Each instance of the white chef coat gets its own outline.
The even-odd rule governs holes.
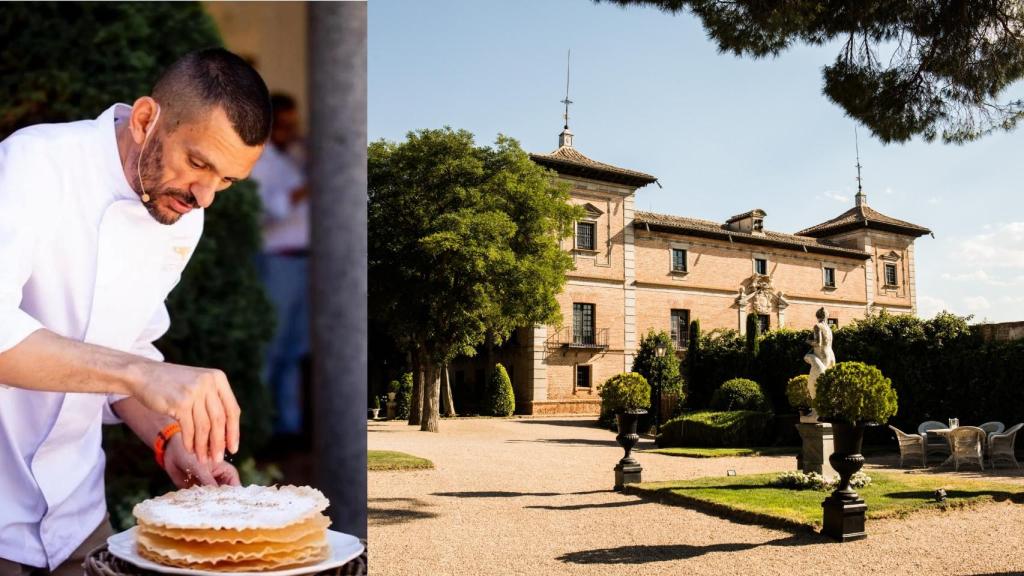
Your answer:
[[[95,120],[27,127],[0,142],[0,354],[10,349],[41,327],[66,337],[162,360],[152,343],[170,327],[164,300],[177,282],[202,233],[203,213],[197,208],[170,226],[157,223],[125,179],[115,138],[115,120],[124,122],[131,108],[117,103]],[[69,556],[102,521],[106,510],[103,476],[105,460],[101,445],[101,422],[117,422],[108,404],[120,397],[97,394],[40,392],[0,386],[0,558],[52,570]]]
[[[264,252],[269,253],[307,249],[309,245],[309,204],[307,198],[293,205],[291,201],[291,192],[305,184],[305,178],[296,161],[269,143],[251,171],[250,178],[256,182],[264,210],[264,225],[263,230]]]

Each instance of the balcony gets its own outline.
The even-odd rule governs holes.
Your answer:
[[[550,336],[547,341],[548,346],[552,348],[558,348],[578,350],[598,350],[602,351],[608,349],[608,330],[607,328],[575,334],[572,327],[563,327]]]

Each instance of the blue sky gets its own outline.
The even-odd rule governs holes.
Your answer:
[[[638,209],[723,221],[729,216],[758,207],[767,211],[766,228],[789,233],[834,217],[854,204],[855,182],[854,122],[821,94],[821,67],[835,59],[836,47],[796,47],[773,59],[754,60],[719,54],[696,19],[688,14],[672,16],[647,8],[626,9],[580,0],[373,0],[369,5],[369,138],[401,141],[409,130],[450,126],[473,131],[479,143],[492,143],[499,132],[516,138],[528,152],[549,152],[556,148],[562,120],[567,48],[572,50],[570,123],[576,148],[593,159],[654,174],[664,187],[648,186],[637,192]],[[936,235],[916,241],[920,315],[929,316],[942,309],[991,321],[1024,320],[1024,201],[1019,197],[1024,179],[1024,131],[996,134],[963,146],[916,141],[903,145],[884,145],[859,128],[864,187],[870,205],[883,213],[929,227]],[[1009,96],[1022,97],[1024,89],[1018,84]]]

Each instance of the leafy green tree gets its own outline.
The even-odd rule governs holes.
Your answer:
[[[748,313],[746,320],[746,348],[752,360],[758,356],[759,350],[759,342],[761,335],[761,325],[758,316],[753,313]]]
[[[862,122],[883,142],[904,142],[919,134],[930,141],[940,136],[944,142],[964,143],[997,130],[1012,130],[1024,116],[1024,100],[999,101],[1007,87],[1024,77],[1024,5],[1018,0],[957,1],[881,0],[793,0],[785,2],[698,0],[603,0],[622,6],[653,6],[672,14],[688,10],[701,20],[710,38],[717,43],[720,51],[757,58],[776,56],[796,44],[840,46],[834,62],[823,67],[824,94],[852,117]]]
[[[95,117],[116,101],[130,103],[149,92],[160,72],[190,50],[222,45],[214,23],[198,3],[37,2],[5,4],[0,10],[0,34],[5,49],[0,52],[0,139],[19,128],[42,122],[62,122]],[[242,408],[240,453],[235,459],[245,482],[259,479],[251,457],[269,435],[272,406],[260,375],[264,348],[273,331],[273,312],[257,278],[253,260],[260,246],[260,203],[252,183],[239,183],[217,197],[217,201],[205,213],[204,234],[181,280],[167,301],[172,327],[156,344],[168,362],[221,368],[226,373]],[[122,427],[105,427],[104,449],[120,456],[107,461],[107,494],[114,524],[124,529],[134,521],[130,513],[133,503],[173,488],[163,472],[154,464],[150,449]]]
[[[485,408],[485,412],[490,415],[497,416],[510,416],[513,414],[515,407],[514,393],[510,379],[506,370],[502,364],[498,363],[495,367],[488,385],[487,396],[487,404]]]
[[[472,355],[489,333],[499,342],[507,339],[513,328],[561,321],[556,297],[573,262],[560,248],[560,240],[571,234],[571,224],[580,211],[569,204],[568,185],[557,183],[553,173],[534,164],[514,139],[499,135],[494,146],[475,146],[472,133],[447,128],[410,132],[403,143],[380,141],[370,144],[368,158],[368,197],[370,314],[413,358],[414,372],[426,374],[414,398],[422,396],[420,423],[422,430],[437,431],[440,402],[440,370],[458,355]]]
[[[652,328],[641,340],[639,347],[632,366],[632,371],[641,375],[650,383],[653,390],[660,386],[663,393],[667,392],[677,394],[681,403],[684,399],[684,383],[680,371],[680,362],[676,356],[674,343],[667,331],[655,332]],[[665,351],[662,357],[657,356],[657,345],[664,345]]]

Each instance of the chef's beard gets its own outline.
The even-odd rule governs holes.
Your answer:
[[[142,150],[141,165],[133,186],[135,192],[141,196],[143,191],[151,197],[144,205],[152,217],[161,224],[168,225],[174,224],[183,216],[169,208],[160,200],[165,197],[173,197],[194,209],[199,207],[195,198],[190,192],[177,188],[172,188],[160,185],[160,180],[163,174],[162,149],[162,142],[158,137],[154,137],[147,147]]]

